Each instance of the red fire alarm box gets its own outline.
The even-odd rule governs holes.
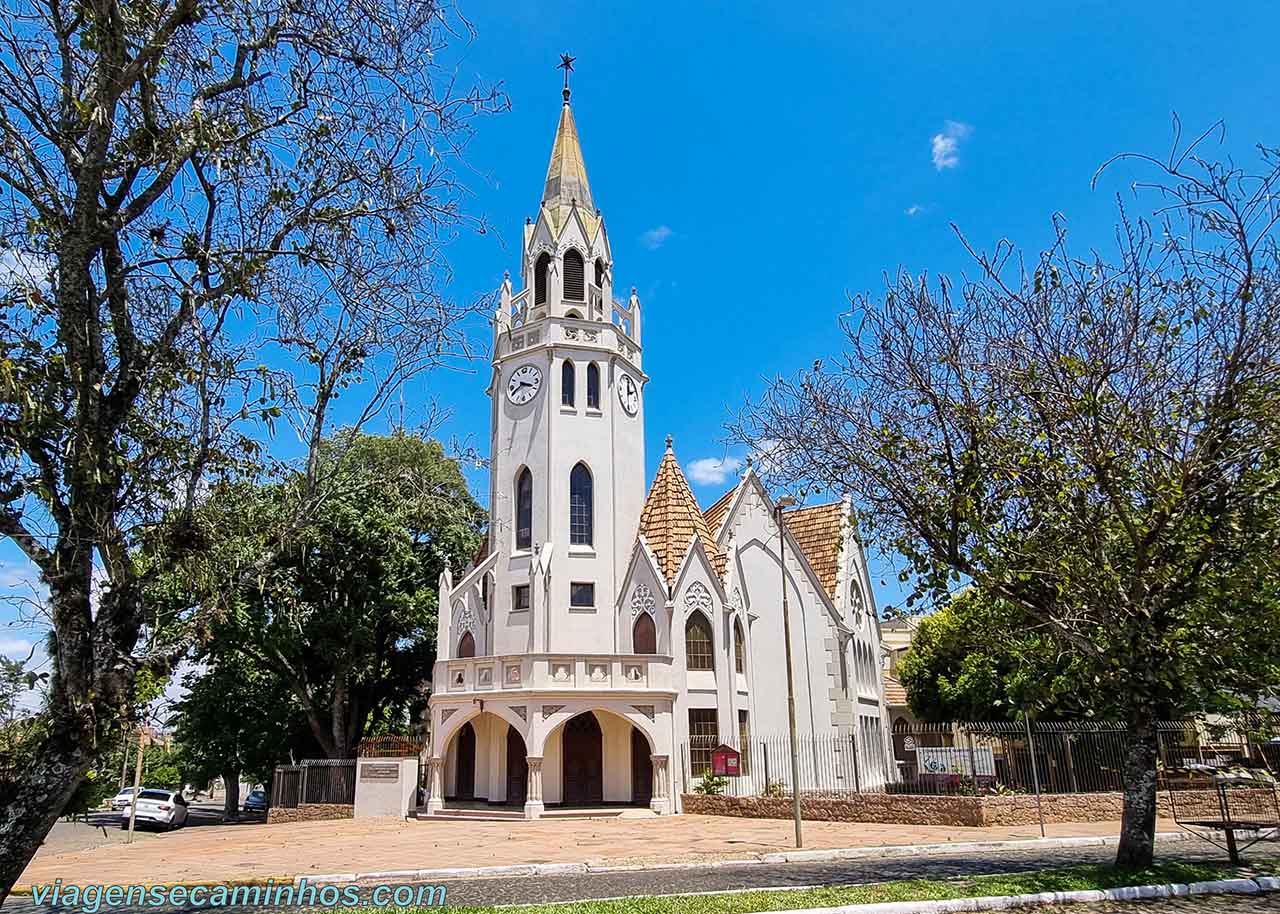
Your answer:
[[[721,744],[712,751],[711,757],[712,771],[714,775],[721,776],[736,777],[741,774],[741,757],[738,751],[727,745]]]

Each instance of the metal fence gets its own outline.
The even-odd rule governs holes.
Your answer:
[[[853,793],[954,794],[1084,793],[1122,791],[1124,763],[1130,732],[1123,724],[1100,722],[1041,723],[997,722],[957,722],[953,723],[898,723],[886,735],[877,729],[818,736],[800,736],[797,745],[801,793],[818,797]],[[1216,736],[1195,721],[1170,721],[1159,724],[1157,775],[1161,788],[1178,786],[1197,777],[1197,769],[1241,763],[1275,770],[1273,747],[1256,745],[1235,734]],[[725,792],[736,796],[790,795],[792,780],[789,741],[786,735],[751,738],[742,745],[731,743],[741,754],[742,775],[729,779]],[[680,747],[681,790],[692,791],[709,768],[711,751],[720,741],[714,738],[694,738]]]
[[[356,759],[351,759],[323,760],[304,760],[296,765],[276,766],[273,777],[271,805],[275,808],[293,808],[307,804],[354,804],[356,771]]]

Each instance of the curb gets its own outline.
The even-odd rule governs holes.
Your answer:
[[[1157,899],[1193,895],[1253,894],[1280,891],[1280,877],[1259,877],[1255,879],[1233,879],[1181,884],[1134,886],[1110,889],[1061,892],[1048,892],[1008,896],[994,896],[940,900],[900,901],[778,911],[770,914],[953,914],[957,912],[978,912],[1056,904]]]
[[[299,874],[291,878],[295,885],[304,878],[311,884],[382,882],[393,880],[415,881],[520,876],[555,876],[733,867],[793,863],[837,862],[842,860],[928,856],[980,852],[1018,850],[1039,850],[1113,846],[1119,841],[1116,837],[1090,836],[999,841],[961,842],[921,845],[887,845],[838,849],[804,850],[759,854],[743,859],[713,861],[623,865],[580,863],[548,863],[324,874]],[[1156,834],[1157,842],[1187,841],[1190,836],[1180,832]]]
[[[874,858],[889,858],[920,855],[943,855],[949,853],[963,853],[1020,849],[1061,849],[1083,847],[1102,847],[1115,845],[1119,838],[1106,836],[1087,836],[1006,841],[950,842],[941,844],[861,847],[843,849],[781,852],[761,855],[761,862],[770,864],[829,861]],[[1190,838],[1184,832],[1156,833],[1155,840],[1163,842],[1181,841]]]

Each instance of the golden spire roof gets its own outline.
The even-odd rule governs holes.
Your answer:
[[[653,553],[668,586],[673,584],[681,563],[694,537],[700,538],[710,561],[718,574],[723,574],[727,559],[719,550],[703,515],[678,464],[668,436],[666,451],[659,466],[641,514],[639,530]]]
[[[571,210],[576,205],[590,236],[595,230],[597,219],[577,130],[566,89],[566,96],[562,109],[546,178],[543,201],[554,230],[558,233],[568,221]]]

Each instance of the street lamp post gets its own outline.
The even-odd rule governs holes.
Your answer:
[[[782,606],[789,731],[789,747],[792,776],[792,801],[796,848],[803,848],[796,716],[791,635],[790,629],[785,562],[785,529],[783,521],[783,510],[796,505],[796,498],[785,495],[779,498],[775,506],[776,521],[779,531],[779,554],[782,588]]]

